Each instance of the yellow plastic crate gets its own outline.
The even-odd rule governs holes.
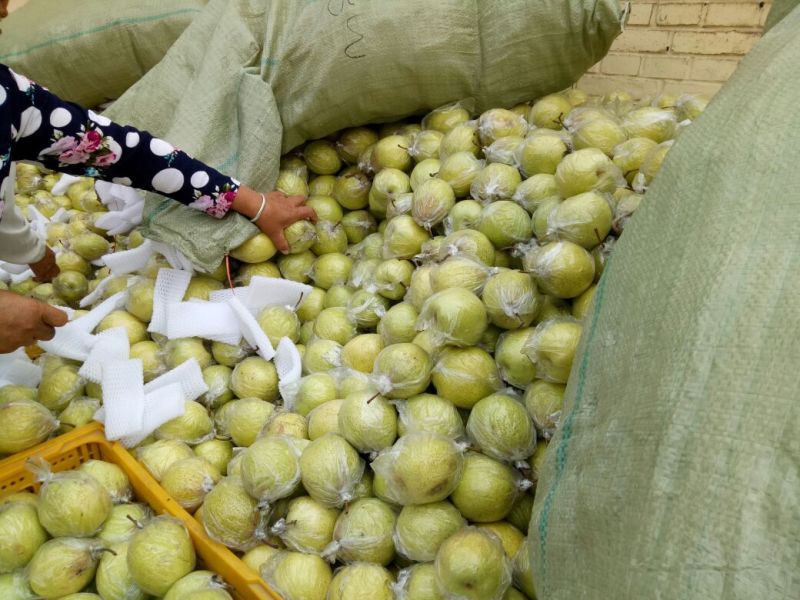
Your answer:
[[[148,504],[156,513],[171,515],[184,523],[192,539],[199,559],[203,567],[219,574],[230,587],[229,592],[238,600],[282,600],[253,570],[248,567],[226,547],[210,539],[200,524],[161,488],[158,483],[121,444],[106,441],[101,424],[93,423],[0,461],[0,498],[16,492],[29,491],[37,492],[40,486],[26,466],[26,461],[33,456],[41,457],[50,464],[54,472],[74,469],[92,459],[99,459],[116,464],[127,474],[137,500]]]

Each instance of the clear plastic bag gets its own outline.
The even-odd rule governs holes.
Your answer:
[[[312,498],[325,506],[335,508],[343,506],[354,499],[354,492],[364,472],[365,464],[353,447],[340,435],[329,433],[317,439],[307,446],[300,457],[300,463],[303,486]]]
[[[547,226],[547,238],[571,241],[589,250],[603,242],[611,230],[614,216],[611,202],[608,194],[602,194],[594,191],[580,194],[566,199],[558,204],[548,217]]]
[[[388,398],[407,398],[423,392],[429,385],[433,365],[429,356],[424,350],[412,343],[403,342],[386,346],[376,358],[370,380],[375,389],[382,395]]]
[[[297,490],[301,477],[299,460],[301,451],[296,439],[281,435],[267,435],[258,439],[245,450],[242,460],[241,471],[242,483],[249,494],[259,501],[259,507],[265,507],[282,498],[288,497]]]
[[[487,267],[482,263],[468,256],[451,256],[433,267],[429,274],[431,289],[435,294],[446,289],[457,287],[466,289],[479,296],[488,280],[498,271],[493,267]]]
[[[396,514],[390,505],[377,498],[363,498],[352,503],[338,517],[333,535],[333,541],[323,551],[322,556],[330,561],[355,562],[367,562],[388,565],[396,555],[393,540],[393,533],[396,520]]]
[[[569,241],[560,241],[547,244],[541,247],[533,247],[527,250],[523,256],[523,266],[525,270],[533,275],[540,289],[547,294],[560,298],[573,298],[578,296],[586,290],[594,281],[595,271],[595,262],[591,254],[584,248]]]
[[[529,274],[511,270],[503,270],[492,274],[487,281],[482,291],[482,298],[490,320],[493,324],[504,329],[516,329],[530,325],[541,309],[542,299],[535,283]]]
[[[536,367],[538,376],[542,379],[556,383],[567,383],[582,331],[580,322],[572,318],[564,317],[541,322],[536,328],[523,348],[523,352],[529,357]]]
[[[308,496],[301,496],[290,501],[286,515],[277,520],[271,528],[269,533],[279,536],[287,547],[295,551],[312,554],[321,554],[333,539],[334,528],[340,513],[338,509],[325,506]]]
[[[446,600],[502,600],[512,580],[512,568],[498,537],[494,533],[471,526],[462,529],[447,540],[440,549],[435,559],[436,578],[440,592]]]
[[[515,464],[520,463],[532,455],[536,445],[536,430],[524,404],[520,400],[516,391],[508,390],[504,393],[497,393],[482,399],[472,407],[466,427],[468,437],[483,453],[496,460]]]
[[[565,389],[565,385],[541,380],[535,380],[526,388],[523,400],[530,415],[537,429],[545,440],[549,440],[555,432],[558,423],[560,419]]]
[[[491,163],[485,165],[475,176],[470,185],[470,194],[472,198],[484,204],[511,198],[522,179],[520,174],[516,167],[500,163]]]
[[[494,358],[486,351],[477,347],[460,348],[450,347],[442,350],[432,372],[432,382],[438,395],[452,402],[459,408],[469,409],[479,400],[503,388]]]
[[[433,178],[425,181],[414,191],[412,198],[411,213],[415,221],[429,232],[445,219],[455,204],[455,193],[449,183],[440,178]]]
[[[467,289],[454,287],[436,293],[426,301],[417,321],[416,329],[420,331],[429,330],[439,339],[439,345],[472,346],[478,342],[488,325],[488,318],[485,307],[478,297]]]

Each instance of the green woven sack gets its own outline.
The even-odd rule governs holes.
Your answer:
[[[171,49],[164,59],[115,103],[108,113],[111,117],[149,130],[255,188],[267,191],[276,183],[280,154],[309,139],[323,137],[345,127],[390,120],[420,113],[455,100],[473,97],[477,110],[516,103],[567,87],[604,55],[621,28],[618,0],[442,0],[435,3],[425,0],[212,0]],[[146,234],[179,247],[202,268],[212,269],[252,228],[236,215],[219,222],[208,218],[187,220],[187,208],[165,208],[150,219]],[[222,228],[225,233],[213,233],[230,243],[196,249],[196,239],[209,239],[212,228]]]
[[[644,202],[623,234],[598,288],[567,391],[562,424],[550,445],[530,525],[529,546],[538,596],[541,600],[656,599],[705,600],[777,600],[800,598],[800,376],[797,363],[800,352],[800,115],[797,107],[800,83],[800,10],[793,11],[772,29],[742,62],[735,74],[695,123],[681,134]]]
[[[68,2],[61,0],[32,0],[10,14],[3,24],[3,33],[0,37],[0,62],[38,82],[63,98],[88,107],[94,107],[117,98],[159,61],[190,22],[202,9],[207,0],[174,0],[167,2],[152,0],[83,0]]]
[[[774,0],[764,27],[764,32],[769,31],[773,27],[791,12],[800,4],[800,0]]]

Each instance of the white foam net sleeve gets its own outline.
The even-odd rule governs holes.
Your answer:
[[[167,337],[171,339],[190,337],[197,337],[221,342],[233,345],[238,344],[242,337],[238,318],[230,305],[226,303],[199,301],[191,301],[170,304],[167,308]]]
[[[41,381],[42,375],[42,368],[32,362],[23,349],[19,349],[11,353],[0,354],[0,379],[5,380],[8,384],[23,385],[29,387],[37,387]]]
[[[169,421],[183,415],[185,411],[185,402],[180,383],[173,383],[157,389],[145,395],[142,431],[126,436],[121,439],[122,444],[128,447],[136,446],[160,426]]]
[[[239,320],[242,334],[245,339],[250,346],[256,349],[257,354],[266,360],[272,360],[275,354],[275,351],[268,337],[258,324],[255,318],[240,300],[236,296],[232,296],[228,302],[235,312]]]
[[[306,296],[310,294],[313,288],[305,284],[283,279],[254,276],[251,281],[243,301],[252,314],[257,316],[267,305],[281,305],[291,308],[298,306]]]
[[[111,361],[128,359],[130,347],[126,329],[121,327],[106,330],[96,336],[96,342],[89,353],[88,357],[79,370],[79,375],[84,378],[95,383],[101,383],[103,365]]]
[[[143,367],[140,359],[131,360],[117,360],[106,362],[102,368],[101,384],[103,396],[105,419],[105,434],[107,439],[116,440],[128,436],[141,433],[143,429],[144,403]]]
[[[51,190],[51,195],[58,196],[65,195],[68,189],[72,184],[77,182],[81,180],[81,178],[75,176],[64,174],[54,186]]]
[[[167,312],[169,305],[181,302],[188,287],[191,277],[191,272],[175,269],[160,269],[155,282],[153,301],[153,312],[148,331],[167,336],[168,332],[167,327]]]
[[[186,401],[190,401],[195,400],[208,391],[208,387],[203,378],[201,369],[197,360],[193,358],[188,360],[171,370],[151,381],[144,386],[144,392],[149,393],[171,385],[177,383],[181,386],[182,394],[182,398]]]
[[[293,384],[300,380],[302,373],[302,361],[299,351],[294,343],[288,337],[283,337],[279,343],[274,358],[274,362],[279,378],[279,388],[283,397],[283,389]]]

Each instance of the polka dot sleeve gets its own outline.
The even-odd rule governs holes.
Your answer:
[[[158,193],[219,218],[228,212],[239,187],[239,182],[222,174],[161,139],[132,127],[119,125],[98,114],[62,100],[42,87],[0,64],[0,84],[6,93],[4,102],[0,108],[11,120],[11,160],[28,160],[40,162],[47,168],[75,175],[89,176]]]

